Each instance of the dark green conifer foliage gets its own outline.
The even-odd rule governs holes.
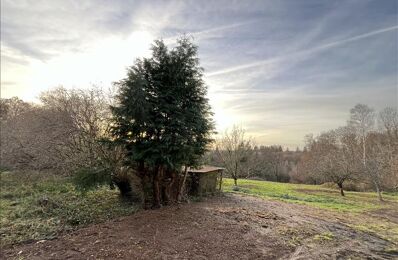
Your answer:
[[[130,166],[141,165],[147,169],[145,173],[156,177],[159,170],[178,173],[182,166],[195,166],[200,158],[204,153],[208,144],[212,141],[210,136],[213,132],[212,114],[206,96],[207,89],[202,78],[202,69],[199,65],[199,60],[197,56],[197,47],[187,38],[182,38],[177,41],[177,46],[170,50],[161,40],[156,41],[152,47],[152,57],[139,60],[128,69],[128,73],[126,78],[116,83],[119,88],[119,93],[117,97],[118,104],[111,108],[114,116],[113,134],[116,141],[124,145],[128,152],[128,162]]]

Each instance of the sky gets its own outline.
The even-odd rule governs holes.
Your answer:
[[[349,110],[358,103],[364,103],[377,110],[398,104],[398,0],[323,1],[319,0],[257,1],[135,1],[115,0],[45,1],[1,0],[1,98],[17,96],[27,101],[36,102],[40,92],[61,85],[68,88],[82,88],[94,85],[107,89],[114,82],[125,77],[127,67],[134,64],[135,59],[149,56],[152,41],[161,38],[172,47],[174,40],[183,34],[191,35],[199,48],[199,57],[205,72],[204,78],[208,88],[208,97],[213,110],[217,131],[221,133],[235,124],[243,126],[248,136],[252,136],[258,144],[278,144],[291,149],[303,146],[304,136],[309,133],[318,134],[345,124],[349,116]]]

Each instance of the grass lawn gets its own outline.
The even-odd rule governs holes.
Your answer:
[[[242,180],[238,180],[239,191],[236,192],[257,196],[264,198],[280,200],[293,203],[304,204],[320,208],[341,211],[358,213],[374,209],[379,209],[394,206],[395,203],[398,203],[398,193],[393,193],[383,194],[384,203],[379,202],[376,193],[360,192],[345,192],[345,197],[341,196],[339,190],[335,189],[326,188],[320,185],[313,185],[295,184],[241,179]],[[233,185],[233,180],[228,178],[223,180],[223,190],[227,192],[235,192],[232,189]]]
[[[102,187],[96,190],[82,194],[75,189],[69,178],[38,172],[0,172],[1,181],[0,188],[0,237],[2,246],[20,242],[32,240],[47,239],[54,237],[60,232],[69,230],[92,223],[98,223],[118,216],[127,215],[137,210],[138,207],[129,203],[123,202],[119,199],[118,190],[110,190],[109,187]]]
[[[273,199],[292,203],[309,205],[314,208],[314,214],[324,218],[333,219],[357,230],[374,234],[384,239],[394,242],[398,247],[398,222],[396,221],[398,214],[398,193],[383,193],[384,202],[380,202],[376,193],[368,192],[345,192],[345,197],[341,196],[339,190],[335,189],[326,188],[320,185],[308,185],[270,182],[266,181],[248,180],[242,179],[238,181],[239,191],[233,191],[233,180],[228,178],[223,180],[223,192],[246,194],[259,197],[266,199]]]

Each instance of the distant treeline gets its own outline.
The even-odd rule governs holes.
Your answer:
[[[398,115],[397,108],[387,107],[378,113],[366,105],[358,104],[350,110],[350,115],[346,125],[333,130],[327,131],[315,136],[310,134],[305,137],[305,146],[303,151],[283,151],[282,146],[254,146],[251,138],[245,136],[245,132],[242,127],[234,126],[230,131],[226,131],[216,143],[216,148],[208,153],[206,159],[208,163],[222,166],[226,168],[226,173],[235,180],[237,186],[239,178],[258,178],[271,181],[313,184],[334,183],[344,197],[344,188],[361,191],[374,189],[378,193],[381,200],[381,190],[398,190]]]
[[[237,177],[240,178],[262,179],[270,181],[281,182],[295,182],[297,174],[297,166],[303,152],[298,149],[295,151],[283,150],[282,146],[273,145],[271,146],[255,146],[251,147],[247,150],[243,159],[239,160]],[[226,163],[222,159],[220,155],[220,151],[212,150],[207,153],[205,160],[207,164],[215,165],[225,167]]]

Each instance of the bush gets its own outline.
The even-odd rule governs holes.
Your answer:
[[[115,185],[119,190],[122,198],[134,202],[142,202],[142,193],[140,188],[140,184],[135,175],[130,172],[126,170],[119,170],[116,174],[112,174],[111,170],[100,168],[102,169],[92,168],[82,168],[77,171],[73,176],[73,182],[77,190],[78,190],[84,193],[90,190],[93,190],[105,185],[109,185],[113,189]]]
[[[10,168],[6,166],[2,165],[0,165],[0,173],[10,171]]]
[[[111,185],[112,181],[111,174],[108,169],[100,168],[82,168],[78,170],[77,170],[73,176],[73,182],[77,190],[84,192],[95,189],[103,185]]]
[[[97,189],[83,193],[77,192],[69,177],[63,176],[59,176],[58,173],[30,171],[31,172],[7,172],[1,174],[0,191],[0,247],[26,241],[46,239],[53,238],[61,232],[71,230],[92,223],[99,223],[120,216],[128,215],[134,212],[140,208],[140,204],[128,203],[121,201],[117,191],[108,188],[103,186]]]
[[[348,182],[344,183],[344,189],[348,191],[355,191],[359,192],[372,191],[372,188],[374,188],[370,185],[365,183],[350,181],[346,181]]]
[[[123,199],[124,198],[134,202],[142,202],[143,198],[142,185],[140,181],[134,173],[125,169],[126,170],[119,171],[112,179],[112,183],[116,185],[118,188]]]

